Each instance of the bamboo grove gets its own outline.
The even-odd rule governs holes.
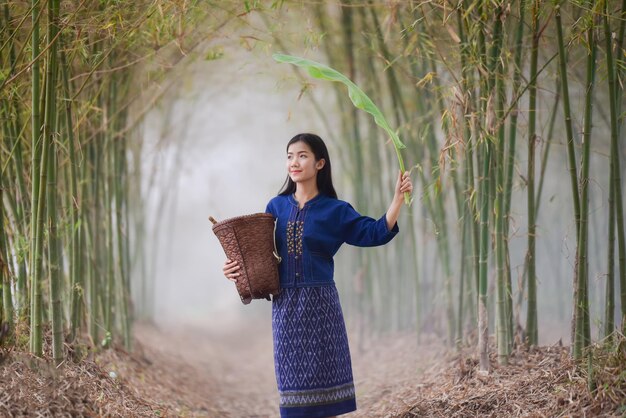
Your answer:
[[[80,358],[83,346],[108,346],[115,340],[130,346],[133,309],[130,298],[131,272],[143,233],[136,220],[141,218],[141,200],[132,196],[133,190],[139,190],[138,146],[131,144],[129,110],[151,80],[160,78],[181,55],[169,52],[176,43],[176,50],[191,49],[199,36],[186,36],[188,25],[207,20],[207,14],[187,2],[125,2],[35,0],[0,2],[0,225],[0,325],[9,332],[2,343],[30,349],[33,354],[51,356],[58,365],[70,351]],[[137,82],[135,74],[140,72],[147,82]]]
[[[559,291],[570,295],[573,314],[571,334],[573,356],[580,359],[591,342],[589,244],[590,208],[608,218],[608,254],[604,266],[600,338],[626,332],[626,273],[620,152],[619,138],[623,138],[624,30],[626,23],[626,1],[478,1],[464,0],[427,2],[414,1],[382,3],[359,1],[306,5],[306,14],[317,27],[306,36],[326,62],[359,84],[376,103],[384,103],[383,112],[391,117],[406,148],[405,160],[415,161],[414,174],[422,188],[404,229],[413,232],[404,238],[400,256],[387,248],[359,258],[347,276],[357,276],[356,297],[348,304],[380,329],[400,328],[417,323],[418,330],[432,328],[439,312],[445,316],[448,341],[458,343],[478,337],[481,369],[488,370],[488,338],[495,330],[498,360],[505,364],[516,341],[537,345],[540,322],[537,300],[541,288],[538,277],[548,281],[548,274],[537,270],[537,237],[550,226],[538,223],[549,161],[563,161],[562,170],[569,172],[569,186],[560,188],[560,193],[569,193],[574,215],[570,222],[575,233],[575,259],[570,261],[569,284]],[[384,210],[385,196],[380,196],[394,165],[388,147],[379,147],[380,130],[351,107],[341,86],[333,86],[340,115],[340,130],[329,127],[352,175],[353,194],[359,209],[369,214]],[[527,204],[523,269],[516,281],[511,263],[510,239],[521,228],[512,210],[518,205],[513,197]],[[590,164],[594,154],[606,149],[607,178],[590,178]],[[279,50],[290,54],[296,46],[283,43],[279,26],[264,18]],[[607,200],[591,202],[590,185],[601,183]],[[436,240],[434,253],[423,249],[429,235]],[[316,103],[320,117],[326,118],[324,107]],[[311,82],[301,73],[305,91]],[[390,285],[386,280],[400,280],[399,286]],[[519,156],[526,156],[523,168]],[[418,219],[429,219],[430,226]]]
[[[13,344],[24,344],[29,337],[32,352],[39,355],[49,345],[57,362],[63,359],[63,342],[73,343],[86,334],[94,344],[109,345],[116,337],[128,344],[134,309],[130,301],[131,275],[140,258],[145,225],[139,198],[141,145],[129,139],[146,108],[129,112],[147,82],[167,79],[167,72],[204,40],[210,32],[237,20],[248,47],[261,49],[269,61],[272,52],[308,54],[342,72],[364,89],[398,130],[418,189],[402,228],[401,245],[356,255],[355,264],[338,273],[355,279],[344,285],[346,306],[379,330],[418,328],[418,332],[443,331],[449,344],[469,342],[479,347],[481,369],[488,369],[488,336],[495,334],[498,360],[505,364],[515,343],[537,345],[544,318],[537,301],[551,273],[538,268],[538,245],[552,220],[542,216],[553,197],[543,195],[551,180],[549,165],[568,174],[558,193],[567,197],[573,259],[551,263],[565,266],[569,279],[556,296],[572,306],[571,354],[582,359],[592,339],[592,309],[602,310],[598,336],[609,341],[614,332],[626,333],[626,249],[622,192],[623,121],[626,0],[398,1],[303,2],[299,1],[209,2],[174,1],[122,2],[37,0],[0,2],[2,21],[0,28],[0,171],[0,228],[1,322],[9,325]],[[316,95],[308,95],[341,156],[357,209],[366,214],[383,213],[388,196],[380,192],[393,180],[395,156],[381,140],[380,129],[351,106],[341,85],[329,85],[338,113],[337,124]],[[597,217],[607,218],[602,280],[591,278],[589,261],[599,259],[590,239]],[[592,177],[593,161],[608,168],[606,178]],[[302,93],[311,87],[310,81],[301,73]],[[600,297],[590,298],[591,291],[604,284]],[[523,233],[523,247],[512,240]],[[44,335],[52,335],[51,344],[44,345]],[[512,261],[522,258],[520,269]]]

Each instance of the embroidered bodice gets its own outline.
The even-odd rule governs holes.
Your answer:
[[[281,287],[299,287],[329,285],[333,284],[334,266],[333,257],[344,242],[352,245],[364,247],[383,245],[389,242],[399,231],[397,223],[391,230],[388,229],[385,215],[378,219],[361,215],[347,202],[319,194],[300,208],[293,196],[279,195],[270,200],[265,210],[277,218],[276,243],[279,254],[282,259],[279,268]]]

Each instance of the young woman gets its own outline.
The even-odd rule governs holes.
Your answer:
[[[398,232],[397,220],[404,201],[403,192],[412,192],[412,184],[407,172],[398,176],[392,201],[386,213],[378,220],[358,214],[349,203],[338,199],[332,183],[330,158],[326,146],[319,136],[306,133],[297,135],[288,142],[286,166],[288,175],[281,192],[268,203],[266,211],[277,219],[276,244],[282,260],[279,266],[281,293],[273,299],[272,318],[275,369],[280,399],[280,417],[330,417],[356,410],[356,405],[350,355],[343,315],[333,277],[334,270],[333,257],[343,243],[365,247],[387,244]],[[227,259],[222,271],[228,279],[236,282],[240,265]]]

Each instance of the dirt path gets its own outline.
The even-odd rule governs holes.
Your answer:
[[[184,393],[185,402],[192,403],[188,408],[190,414],[196,416],[242,417],[278,417],[278,399],[274,371],[270,322],[260,320],[246,327],[234,330],[212,331],[192,329],[162,330],[152,326],[140,325],[136,327],[136,337],[151,355],[163,362],[159,367],[167,368]],[[437,359],[441,357],[441,347],[438,343],[420,344],[419,351],[414,335],[400,334],[390,334],[385,337],[364,342],[361,353],[357,348],[356,337],[351,338],[353,365],[357,395],[358,411],[350,416],[359,417],[377,417],[390,416],[407,409],[406,400],[411,397],[409,392],[420,386],[420,377],[426,370],[441,366]]]
[[[259,320],[244,327],[215,331],[170,327],[159,329],[153,326],[138,324],[135,330],[136,343],[133,352],[128,352],[118,345],[98,352],[79,351],[87,356],[77,361],[70,359],[56,368],[50,360],[49,337],[45,346],[46,359],[37,358],[26,352],[0,350],[0,417],[78,416],[143,417],[214,417],[219,418],[278,417],[278,401],[274,375],[270,324]],[[388,333],[362,342],[362,351],[357,337],[350,335],[358,408],[350,417],[388,417],[399,418],[430,417],[625,416],[626,383],[623,370],[626,363],[626,341],[622,336],[615,348],[595,347],[594,352],[594,392],[589,391],[586,365],[580,367],[570,356],[567,348],[558,345],[543,347],[516,347],[506,366],[499,366],[495,347],[490,348],[490,373],[480,373],[474,347],[465,347],[459,352],[446,350],[440,343],[423,341],[418,346],[413,335]]]

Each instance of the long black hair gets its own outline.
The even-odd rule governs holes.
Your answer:
[[[311,149],[315,157],[316,162],[322,159],[325,159],[325,165],[317,172],[317,185],[320,193],[336,199],[337,195],[332,182],[331,163],[327,147],[322,139],[317,135],[309,133],[301,133],[294,136],[288,143],[286,149],[288,150],[291,145],[298,142],[302,142],[308,145]],[[296,184],[291,179],[288,174],[287,177],[278,195],[289,195],[295,193],[296,189]]]

